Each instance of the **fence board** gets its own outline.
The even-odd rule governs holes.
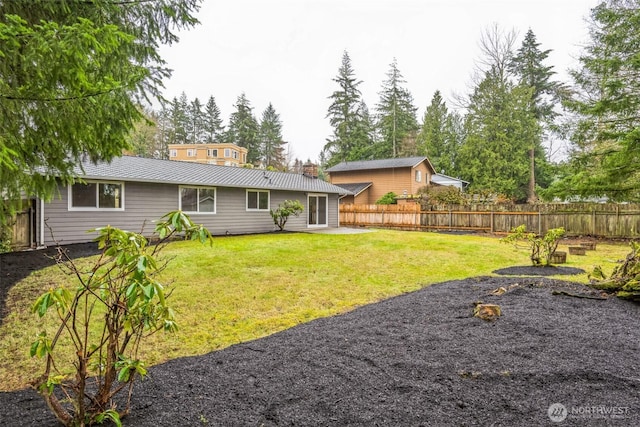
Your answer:
[[[564,227],[568,236],[588,235],[601,237],[622,238],[640,238],[640,204],[592,204],[586,203],[523,205],[475,205],[423,206],[416,203],[399,205],[360,205],[350,204],[340,205],[340,221],[341,225],[360,226],[376,226],[407,229],[466,230],[486,231],[496,233],[506,233],[515,227],[525,224],[528,230],[541,234],[552,228]]]

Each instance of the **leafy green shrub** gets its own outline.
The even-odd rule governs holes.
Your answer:
[[[386,205],[395,204],[398,202],[396,201],[397,195],[393,192],[388,192],[375,202],[375,204],[380,205]]]
[[[451,186],[424,186],[417,190],[424,203],[428,205],[440,205],[465,204],[468,200],[459,188]]]
[[[304,210],[304,206],[297,200],[285,200],[282,204],[278,205],[278,208],[274,210],[270,210],[270,213],[273,219],[274,223],[278,227],[280,231],[284,230],[285,225],[289,217],[289,216],[293,215],[297,217]]]
[[[0,223],[0,253],[3,253],[11,251],[11,247],[13,230],[11,224],[4,223]]]
[[[551,265],[551,259],[553,254],[557,248],[559,241],[566,232],[563,227],[548,230],[543,237],[538,236],[534,233],[526,231],[526,226],[523,224],[511,230],[511,234],[504,238],[500,239],[501,242],[514,244],[517,248],[520,242],[525,241],[530,250],[530,258],[534,266],[547,265]]]
[[[100,233],[95,240],[101,252],[89,269],[79,267],[59,247],[57,262],[79,284],[49,289],[35,301],[32,311],[42,317],[49,313],[56,317],[59,325],[51,338],[44,330],[31,346],[30,355],[46,359],[44,373],[32,383],[59,421],[66,426],[83,426],[110,420],[120,426],[120,418],[129,412],[134,380],[137,376],[144,377],[146,373],[145,363],[137,357],[140,344],[144,338],[160,330],[171,332],[177,329],[173,311],[167,303],[168,294],[157,278],[158,273],[166,268],[167,262],[158,258],[159,253],[169,240],[176,236],[212,243],[211,234],[201,226],[197,226],[181,210],[166,214],[154,229],[159,242],[151,246],[148,240],[141,235],[109,226],[92,230]],[[114,397],[123,390],[127,390],[126,408],[118,410]],[[72,343],[73,354],[63,355],[57,346],[64,339]],[[73,359],[73,370],[62,365],[66,355]]]

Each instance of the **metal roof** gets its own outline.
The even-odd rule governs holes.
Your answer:
[[[398,158],[373,160],[342,162],[326,170],[326,172],[332,173],[333,172],[341,172],[361,170],[376,169],[401,168],[408,167],[414,167],[422,162],[427,161],[430,167],[431,165],[426,156],[421,156],[417,157],[412,157]]]
[[[373,182],[367,182],[363,183],[340,183],[334,184],[346,190],[351,193],[355,196],[359,195],[361,192],[372,186]]]
[[[109,180],[206,186],[298,191],[324,193],[351,194],[346,190],[324,181],[307,175],[247,168],[215,165],[169,160],[162,160],[129,156],[116,157],[110,162],[99,162],[95,164],[88,160],[82,162],[82,167],[76,166],[74,173],[84,179]]]

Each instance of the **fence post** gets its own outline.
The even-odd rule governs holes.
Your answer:
[[[542,235],[542,231],[541,214],[541,208],[539,204],[538,206],[538,235],[540,236]]]
[[[494,211],[492,207],[490,214],[490,231],[493,235],[494,231]]]

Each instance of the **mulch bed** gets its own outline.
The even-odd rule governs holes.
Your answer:
[[[262,339],[236,345],[201,356],[181,358],[150,368],[148,379],[138,383],[134,392],[132,413],[123,420],[125,426],[305,426],[309,425],[356,426],[523,426],[554,425],[547,412],[552,404],[562,404],[570,414],[561,425],[640,425],[640,376],[638,365],[640,345],[640,305],[611,297],[599,300],[573,297],[567,294],[586,295],[593,291],[583,285],[540,277],[501,276],[472,278],[437,284],[340,315],[312,321]],[[32,389],[0,394],[0,418],[2,426],[56,426],[42,399]],[[492,323],[471,316],[476,301],[499,304],[503,315]],[[508,291],[499,297],[490,292],[502,286]]]

